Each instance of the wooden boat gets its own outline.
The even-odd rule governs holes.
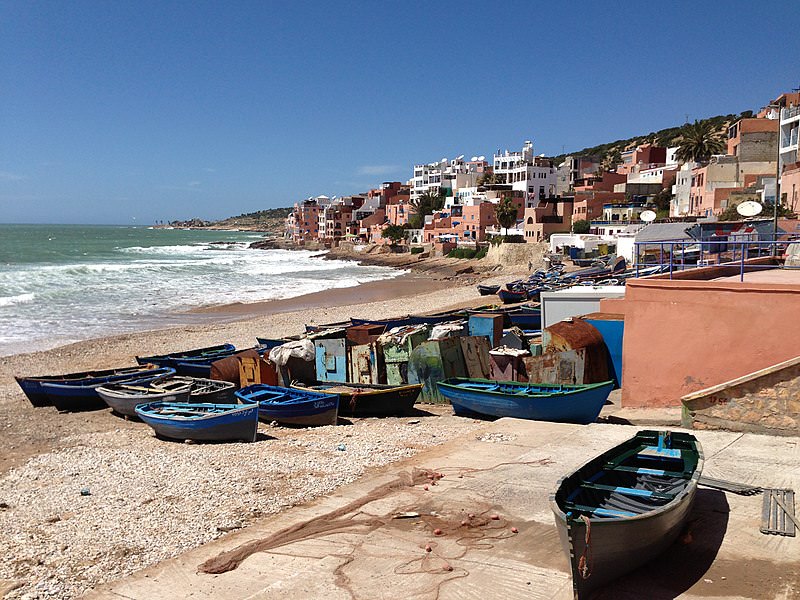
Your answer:
[[[190,385],[190,402],[201,403],[212,403],[219,404],[236,403],[235,391],[237,386],[233,383],[227,381],[215,380],[203,378],[180,376],[176,376],[171,379],[177,382],[182,382]]]
[[[83,411],[103,409],[107,406],[97,393],[97,388],[104,384],[128,382],[140,384],[145,384],[156,379],[174,374],[174,369],[167,367],[146,368],[123,375],[119,375],[97,380],[68,380],[60,382],[49,381],[40,383],[40,389],[47,399],[47,404],[55,407],[60,411]]]
[[[505,289],[501,289],[496,293],[502,302],[506,304],[523,302],[529,299],[527,291],[522,290],[518,291]]]
[[[258,403],[259,418],[264,421],[269,422],[275,421],[281,424],[306,426],[321,425],[336,425],[338,417],[339,396],[334,394],[328,394],[310,390],[305,390],[260,384],[255,384],[241,389],[234,394],[244,403]]]
[[[204,361],[208,360],[212,361],[229,355],[235,353],[236,349],[234,345],[227,343],[224,344],[173,353],[143,357],[136,356],[136,359],[139,364],[145,364],[149,363],[161,366],[169,366],[175,368],[179,362],[191,362],[197,360]]]
[[[651,560],[668,548],[683,529],[692,506],[704,461],[701,445],[692,434],[676,432],[660,432],[643,430],[627,441],[597,456],[573,473],[561,479],[550,501],[562,545],[571,565],[575,599],[588,598],[594,591]]]
[[[181,403],[165,402],[152,402],[136,406],[135,413],[143,421],[153,428],[157,436],[179,440],[216,441],[239,441],[251,442],[256,440],[258,424],[258,407],[252,403],[244,404]]]
[[[501,285],[478,284],[477,289],[482,296],[495,295],[500,289]]]
[[[348,383],[327,383],[307,386],[300,384],[292,384],[293,389],[308,389],[329,394],[337,394],[339,398],[339,414],[346,416],[366,417],[377,416],[394,416],[407,414],[413,410],[414,404],[422,389],[422,384],[395,385]]]
[[[151,381],[143,384],[123,383],[106,384],[97,388],[97,394],[114,412],[126,416],[136,416],[135,407],[139,404],[155,402],[177,402],[184,403],[189,402],[192,385],[189,381],[172,378]]]
[[[503,382],[481,379],[452,378],[437,383],[441,395],[450,401],[455,413],[462,416],[512,417],[525,419],[586,424],[595,421],[614,386],[613,381],[590,384],[565,385],[537,383]]]
[[[99,385],[128,379],[132,376],[141,377],[147,377],[156,366],[149,364],[131,367],[94,371],[79,372],[61,375],[52,375],[28,377],[15,377],[17,382],[33,406],[39,407],[51,405],[51,401],[42,385],[46,383],[58,384]]]

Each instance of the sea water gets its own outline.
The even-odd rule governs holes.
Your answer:
[[[44,349],[80,340],[189,322],[186,312],[194,308],[240,302],[245,303],[293,297],[332,288],[356,286],[361,283],[394,277],[401,272],[383,267],[357,265],[351,261],[322,260],[319,252],[251,249],[248,245],[264,236],[253,232],[163,229],[145,227],[57,225],[0,225],[0,355]]]

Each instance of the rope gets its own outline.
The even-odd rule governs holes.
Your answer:
[[[349,404],[351,412],[355,411],[360,396],[362,392],[360,389],[357,389],[351,394]]]
[[[585,543],[583,552],[578,562],[578,571],[582,579],[587,580],[591,575],[591,571],[593,562],[593,558],[591,548],[591,520],[585,515],[581,515],[580,517],[584,522],[586,527],[585,534]]]

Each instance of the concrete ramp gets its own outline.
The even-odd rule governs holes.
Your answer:
[[[559,478],[593,456],[633,436],[638,427],[600,424],[585,426],[502,419],[476,433],[422,453],[409,460],[377,470],[328,497],[286,511],[121,580],[98,587],[86,597],[95,600],[192,600],[317,599],[502,600],[572,599],[572,586],[566,559],[558,539],[549,500]],[[800,546],[797,539],[765,536],[759,532],[761,498],[731,496],[708,489],[698,491],[689,529],[660,559],[615,582],[608,598],[789,598],[800,580]],[[699,431],[709,475],[769,487],[800,487],[800,439]]]
[[[795,436],[800,435],[800,356],[736,379],[686,395],[681,399],[683,406],[683,426],[697,429],[716,429]]]

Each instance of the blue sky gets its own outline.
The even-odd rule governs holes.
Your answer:
[[[556,154],[680,124],[689,119],[759,108],[780,93],[799,87],[800,3],[697,2],[632,3],[507,1],[502,3],[362,2],[44,2],[4,0],[0,12],[0,222],[141,223],[195,217],[212,219],[289,204],[314,194],[344,195],[366,190],[384,181],[410,179],[413,164],[461,155],[491,155],[496,149],[519,149],[525,139],[533,139],[536,153]]]

